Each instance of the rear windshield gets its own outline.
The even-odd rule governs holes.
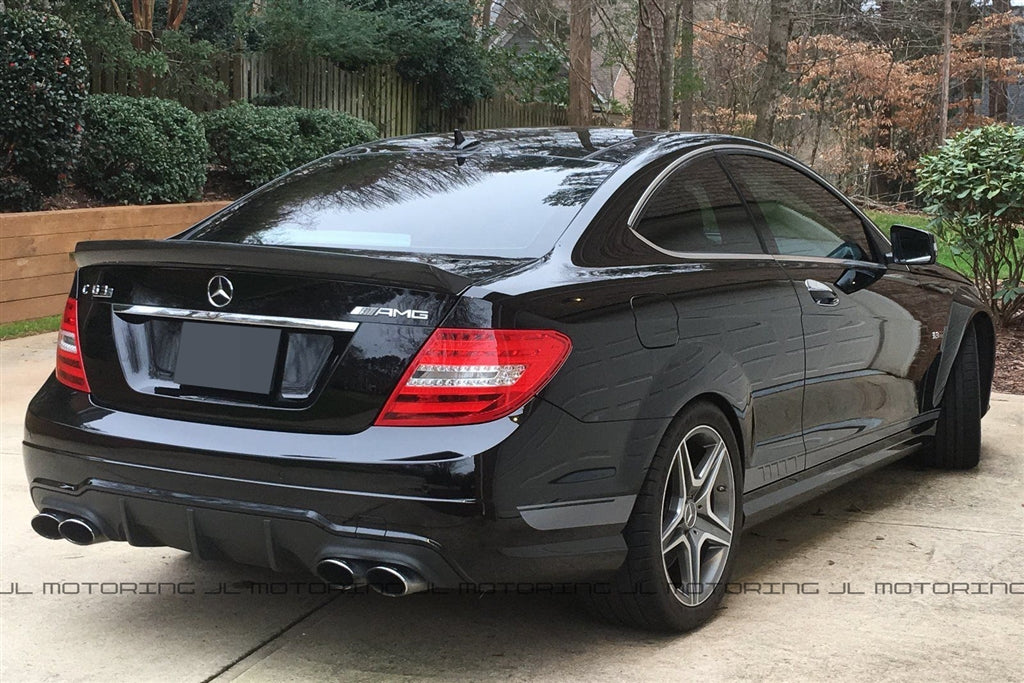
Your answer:
[[[482,155],[368,153],[325,158],[286,176],[208,220],[183,237],[195,240],[281,246],[486,256],[535,257],[547,253],[579,209],[615,167],[610,164],[536,156],[507,157]]]

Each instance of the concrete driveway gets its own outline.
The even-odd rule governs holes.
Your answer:
[[[0,680],[281,681],[319,679],[372,680],[402,678],[595,680],[654,679],[906,679],[1023,680],[1024,671],[1024,397],[997,394],[985,423],[981,468],[964,474],[919,471],[899,462],[746,533],[731,594],[716,619],[699,631],[676,638],[618,629],[591,619],[566,595],[419,595],[397,600],[370,594],[326,594],[316,580],[229,564],[200,562],[177,550],[132,548],[118,542],[83,548],[38,537],[28,527],[32,514],[20,456],[21,423],[26,403],[53,366],[54,334],[0,343],[0,470],[2,494],[0,565]]]

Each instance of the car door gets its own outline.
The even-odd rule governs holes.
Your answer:
[[[748,211],[715,155],[704,155],[678,167],[658,183],[632,226],[633,232],[662,255],[657,262],[672,266],[651,277],[658,295],[666,297],[677,313],[678,343],[672,334],[680,386],[686,386],[685,373],[699,372],[713,376],[715,387],[747,386],[753,417],[753,448],[747,459],[746,491],[798,472],[804,468],[804,447],[800,432],[803,368],[801,309],[786,273],[767,252]],[[637,330],[643,335],[645,312],[637,310]]]
[[[791,279],[801,305],[806,364],[802,418],[808,468],[827,461],[906,428],[919,411],[914,380],[915,364],[929,355],[924,345],[922,326],[917,317],[901,304],[897,295],[900,286],[887,276],[885,257],[868,234],[863,218],[829,187],[788,160],[767,153],[734,153],[725,156],[725,162],[777,259]]]

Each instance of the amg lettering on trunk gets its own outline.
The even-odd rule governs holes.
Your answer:
[[[421,310],[401,310],[396,308],[382,307],[355,306],[349,315],[370,316],[385,316],[393,318],[402,317],[414,320],[427,320],[430,312]]]

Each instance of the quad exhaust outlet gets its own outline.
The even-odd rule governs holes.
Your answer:
[[[101,531],[91,522],[85,519],[50,510],[46,510],[33,517],[31,521],[31,527],[36,533],[45,538],[53,540],[60,539],[66,540],[77,545],[90,545],[107,540]]]
[[[42,537],[52,540],[58,540],[62,538],[59,529],[59,525],[69,517],[65,514],[54,511],[43,511],[33,517],[30,523],[33,530]]]
[[[382,595],[390,597],[400,597],[427,590],[429,584],[418,572],[406,567],[395,565],[369,565],[369,563],[338,558],[324,558],[315,565],[315,573],[325,583],[345,589],[366,585]],[[108,539],[93,522],[87,519],[52,510],[44,510],[32,518],[31,527],[39,535],[50,540],[63,539],[78,545],[91,545]]]
[[[427,582],[420,576],[411,570],[402,567],[381,565],[373,567],[366,572],[366,580],[370,587],[382,595],[390,597],[401,597],[426,590],[428,586]]]
[[[85,519],[73,517],[69,518],[61,522],[58,527],[61,536],[66,540],[77,545],[89,545],[106,540],[102,533],[97,529],[95,525]]]
[[[347,589],[353,587],[359,583],[355,570],[351,564],[347,561],[335,558],[327,558],[319,562],[316,567],[316,573],[325,583]]]
[[[380,594],[391,597],[399,597],[426,590],[429,584],[416,572],[408,568],[394,565],[370,565],[368,569],[366,563],[336,558],[326,558],[316,563],[315,574],[326,583],[345,589],[363,585],[367,585]]]

